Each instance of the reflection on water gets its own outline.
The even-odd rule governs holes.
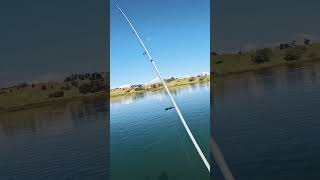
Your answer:
[[[107,161],[108,157],[107,138],[107,104],[106,99],[96,99],[88,101],[81,101],[66,103],[62,103],[50,106],[0,114],[0,169],[1,179],[74,179],[86,179],[90,178],[95,179],[107,178],[108,174]]]
[[[141,99],[146,98],[152,98],[161,101],[168,99],[168,95],[166,93],[164,89],[157,91],[138,92],[140,93],[131,94],[127,96],[120,96],[111,98],[110,103],[112,104],[110,105],[117,104],[130,104]],[[188,93],[193,92],[198,92],[202,90],[204,87],[207,91],[210,87],[210,83],[208,82],[204,82],[206,83],[199,83],[191,85],[181,86],[170,88],[170,91],[173,96],[177,96],[181,93],[186,92]]]
[[[205,167],[191,142],[180,121],[174,109],[166,111],[164,109],[172,104],[164,91],[155,92],[148,92],[131,97],[124,97],[111,101],[111,147],[111,169],[112,179],[117,180],[130,179],[169,180],[174,179],[181,180],[208,179],[209,175]],[[170,90],[173,95],[193,133],[205,154],[209,157],[208,139],[209,137],[209,99],[210,87],[208,83],[180,87]]]
[[[212,135],[214,135],[236,179],[254,179],[267,180],[271,179],[275,180],[279,179],[320,179],[320,174],[317,169],[320,165],[320,146],[318,137],[320,137],[320,115],[319,111],[320,103],[320,63],[316,64],[303,64],[292,66],[286,66],[255,72],[251,72],[220,78],[216,78],[213,83],[213,117],[211,123]],[[214,169],[212,175],[213,179],[223,179],[217,168],[213,165]]]

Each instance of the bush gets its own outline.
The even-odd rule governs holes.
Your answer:
[[[296,48],[287,49],[285,55],[284,54],[284,59],[287,61],[296,60],[300,59],[305,52],[306,51],[305,47],[294,47]]]
[[[158,87],[157,86],[156,84],[152,84],[151,87],[152,88],[154,89]]]
[[[194,77],[193,77],[189,78],[189,80],[190,82],[195,81],[196,78]]]
[[[72,80],[70,79],[72,78],[68,77],[66,78],[65,78],[64,82],[68,82]]]
[[[91,81],[90,84],[86,83],[83,84],[78,87],[80,93],[85,94],[90,93],[94,93],[99,92],[105,90],[105,87],[101,81]]]
[[[264,48],[264,49],[257,50],[256,52],[251,55],[251,59],[254,63],[261,64],[259,63],[269,62],[272,55],[272,50],[268,48]]]
[[[49,94],[49,98],[58,97],[63,97],[64,96],[64,92],[62,91],[56,91],[53,93]]]
[[[170,82],[176,79],[173,77],[170,78],[165,80],[165,81],[169,83]]]
[[[42,85],[41,88],[43,90],[47,90],[47,86],[46,85]]]

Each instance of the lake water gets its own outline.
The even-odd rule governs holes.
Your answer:
[[[209,179],[209,174],[182,125],[174,108],[166,112],[164,109],[172,104],[164,91],[160,91],[115,99],[111,100],[110,115],[111,120],[110,129],[110,133],[111,180],[123,180],[127,179],[134,180],[182,180]],[[171,90],[171,91],[179,106],[189,126],[200,146],[209,159],[209,146],[208,146],[210,131],[210,88],[209,83],[187,86]]]
[[[212,121],[213,134],[223,153],[234,175],[237,180],[282,180],[286,179],[295,180],[307,179],[310,180],[320,180],[320,173],[319,169],[320,165],[320,64],[306,64],[289,67],[282,67],[274,69],[231,76],[216,80],[213,85],[214,92],[213,105],[214,111]],[[215,166],[212,179],[217,180],[223,179]]]
[[[98,99],[94,100],[63,103],[40,108],[0,114],[0,180],[44,180],[42,179],[54,180],[58,179],[65,180],[75,180],[108,179],[108,139],[107,133],[108,125],[108,103],[106,99]]]

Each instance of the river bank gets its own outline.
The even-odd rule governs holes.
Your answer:
[[[267,52],[265,54],[261,54],[265,57],[259,59],[265,59],[265,61],[260,61],[258,62],[254,61],[255,55],[259,50],[235,54],[219,54],[211,53],[211,71],[214,77],[221,77],[230,75],[239,74],[252,71],[256,71],[278,67],[283,66],[289,66],[298,64],[309,63],[320,61],[320,43],[314,43],[309,45],[303,46],[298,46],[295,48],[282,49],[276,48],[270,48],[260,49],[260,51],[266,50]]]
[[[95,82],[92,86],[87,85],[93,83],[86,80],[82,81],[68,82],[42,83],[38,84],[26,85],[21,85],[2,89],[0,95],[0,113],[24,110],[29,109],[36,108],[49,105],[62,103],[74,101],[87,100],[97,98],[107,98],[107,91],[103,90],[95,92],[89,91],[96,86]],[[158,91],[164,88],[159,82],[154,84],[144,85],[133,85],[132,87],[124,88],[110,89],[110,98],[114,99],[115,98],[126,96],[130,96],[141,93],[152,91]],[[192,84],[208,82],[211,80],[209,75],[204,76],[200,76],[178,79],[174,78],[168,79],[166,81],[169,89],[190,85]],[[89,92],[82,92],[86,90]],[[90,86],[88,87],[82,85],[84,85]]]
[[[162,83],[154,83],[156,84],[142,85],[133,85],[129,87],[123,88],[115,88],[110,90],[110,98],[113,98],[121,96],[125,96],[142,93],[149,91],[158,91],[164,89]],[[178,79],[179,78],[173,78],[167,79],[165,80],[167,85],[169,89],[176,88],[176,87],[190,85],[198,83],[210,82],[210,75],[207,75],[203,76],[199,75],[195,77],[182,78]]]

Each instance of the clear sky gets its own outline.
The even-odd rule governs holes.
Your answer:
[[[232,52],[240,50],[242,48],[246,49],[262,47],[279,45],[279,43],[288,42],[290,43],[293,40],[301,41],[305,38],[309,38],[314,41],[320,41],[320,25],[319,21],[320,11],[320,0],[310,0],[306,1],[298,0],[269,0],[265,1],[253,0],[213,0],[213,7],[212,11],[213,15],[212,19],[213,31],[212,50],[219,52]]]
[[[130,19],[145,43],[158,66],[160,71],[165,78],[173,76],[177,77],[197,74],[210,71],[210,9],[209,0],[163,0],[159,1],[141,0],[118,0],[117,2]],[[117,87],[123,85],[130,84],[147,83],[156,78],[156,74],[151,64],[143,54],[143,50],[135,36],[122,15],[118,11],[111,3],[110,10],[110,49],[110,73],[111,87]]]
[[[106,71],[106,38],[107,34],[106,29],[107,10],[110,10],[105,0],[30,0],[26,1],[16,0],[1,1],[0,6],[0,20],[1,24],[0,33],[0,87],[10,84],[26,81],[53,80],[60,79],[72,73],[85,72]]]

